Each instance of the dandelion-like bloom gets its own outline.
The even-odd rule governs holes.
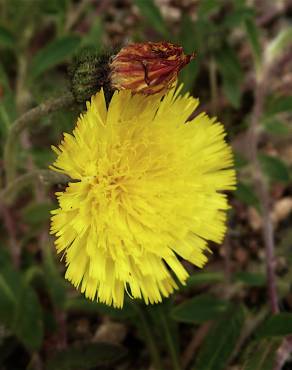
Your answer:
[[[67,269],[65,277],[89,298],[122,308],[125,289],[133,298],[143,298],[147,304],[161,301],[177,288],[177,281],[185,283],[188,273],[181,263],[180,257],[201,268],[207,261],[208,241],[222,242],[225,231],[226,210],[228,206],[226,196],[221,191],[235,188],[235,176],[231,148],[224,140],[225,134],[223,126],[203,113],[188,121],[191,114],[198,105],[198,101],[189,95],[179,96],[179,90],[172,89],[162,99],[157,95],[145,96],[125,91],[115,92],[107,110],[103,91],[98,92],[87,104],[87,112],[81,115],[72,134],[65,134],[60,146],[54,149],[58,156],[52,168],[68,175],[73,179],[64,192],[57,193],[60,208],[53,211],[51,232],[57,236],[56,243],[57,251],[65,255]]]

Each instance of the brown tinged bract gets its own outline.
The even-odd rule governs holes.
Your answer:
[[[177,78],[179,71],[194,58],[194,54],[188,55],[184,54],[182,47],[168,42],[146,42],[142,43],[129,44],[121,49],[118,54],[113,57],[109,65],[110,69],[110,83],[112,88],[119,90],[130,90],[134,93],[154,94],[160,92],[164,92],[171,88]]]

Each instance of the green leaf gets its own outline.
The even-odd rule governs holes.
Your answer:
[[[240,85],[239,83],[235,83],[235,80],[232,80],[228,78],[226,78],[223,82],[223,90],[226,96],[233,107],[237,109],[240,107],[241,97]]]
[[[273,115],[284,112],[291,112],[292,110],[292,96],[287,96],[285,97],[274,97],[271,99],[269,99],[267,103],[266,110],[265,110],[267,115]]]
[[[259,65],[261,58],[261,50],[260,39],[259,30],[256,25],[253,18],[247,18],[245,22],[245,26],[247,35],[253,54],[256,64]]]
[[[220,282],[224,281],[224,274],[220,272],[209,272],[205,271],[203,272],[197,272],[189,277],[186,283],[188,288],[191,287],[199,285],[211,284]]]
[[[248,160],[247,160],[241,155],[237,152],[234,152],[234,164],[237,169],[239,169],[247,165],[248,164]]]
[[[102,41],[103,31],[104,33],[103,25],[100,18],[96,18],[90,29],[88,33],[84,35],[81,40],[81,46],[84,47],[93,47],[95,51],[100,50],[98,51],[102,50]]]
[[[175,320],[180,322],[191,323],[201,323],[206,321],[215,319],[223,314],[227,310],[229,306],[228,302],[216,298],[208,294],[201,294],[174,307],[171,312],[171,317]]]
[[[234,50],[230,47],[226,45],[222,50],[221,52],[217,54],[217,58],[216,59],[218,63],[218,66],[224,77],[231,78],[229,79],[234,78],[238,80],[241,80],[243,75],[241,66],[237,56]]]
[[[43,336],[42,315],[42,311],[37,297],[34,291],[26,282],[24,276],[18,272],[13,270],[10,265],[7,265],[1,269],[0,276],[0,293],[1,297],[0,304],[0,321],[6,325],[18,338],[27,348],[31,350],[40,348]]]
[[[8,75],[4,68],[2,64],[0,62],[0,81],[1,85],[4,89],[4,94],[8,91],[10,92],[11,90]]]
[[[270,179],[272,181],[282,182],[285,183],[289,182],[290,177],[288,168],[284,162],[278,158],[263,154],[259,154],[259,160],[263,169],[265,173]]]
[[[225,94],[232,105],[236,108],[238,108],[240,104],[241,94],[241,83],[243,75],[242,69],[240,63],[236,54],[232,48],[226,45],[221,51],[217,53],[216,59],[218,66],[218,68],[222,75],[223,79],[223,89]]]
[[[31,152],[35,163],[37,167],[42,168],[47,168],[55,159],[55,155],[51,149],[43,148],[32,148]]]
[[[193,34],[195,30],[196,25],[188,15],[183,15],[180,25],[180,29],[179,34],[175,40],[175,42],[182,45],[185,53],[190,53],[194,52],[197,47],[197,44],[196,39]]]
[[[257,333],[257,338],[276,337],[283,337],[292,334],[292,313],[281,313],[274,315],[269,318],[258,328]]]
[[[8,30],[2,26],[0,26],[0,47],[2,46],[12,48],[15,46],[15,39],[12,33]]]
[[[246,6],[241,6],[236,9],[235,9],[224,17],[223,24],[224,27],[229,28],[234,28],[240,26],[243,22],[248,20],[252,17],[254,16],[254,9],[250,8]]]
[[[43,1],[40,3],[43,12],[54,15],[61,14],[65,13],[68,9],[69,1],[67,0],[52,0],[48,1]]]
[[[179,74],[179,79],[180,83],[183,83],[183,88],[182,93],[188,92],[192,91],[193,88],[197,77],[198,76],[199,68],[198,60],[194,60],[196,61],[192,61],[186,66],[185,66]]]
[[[162,341],[165,343],[165,348],[167,348],[171,354],[171,360],[176,363],[179,355],[179,336],[178,323],[171,318],[169,314],[173,304],[171,299],[167,299],[161,303],[154,305],[149,306],[143,309],[142,310],[146,316],[148,314],[151,319],[149,323],[150,327],[156,328],[156,335],[158,340],[158,343]],[[140,323],[139,321],[136,324],[138,328]]]
[[[222,5],[218,0],[206,0],[199,2],[199,4],[198,13],[199,17],[205,17],[209,15],[210,15],[210,13],[218,11],[219,9]]]
[[[0,101],[0,131],[4,137],[5,137],[10,126],[14,120],[16,116],[16,109],[15,100],[13,94],[9,92],[6,90],[4,90],[4,96]]]
[[[242,306],[234,304],[218,322],[216,322],[209,332],[198,354],[196,363],[193,369],[208,370],[225,370],[227,367],[228,361],[235,347],[241,332],[244,321],[244,310]]]
[[[13,313],[17,300],[13,288],[9,282],[6,273],[7,275],[6,270],[2,268],[1,270],[2,270],[0,274],[0,297],[1,295],[0,304],[0,322],[5,323],[6,325],[10,323],[13,319]]]
[[[183,48],[186,53],[190,54],[198,50],[196,37],[194,37],[194,33],[196,33],[195,25],[192,21],[189,16],[183,16],[181,23],[181,27],[178,39],[174,41],[179,44],[182,44]],[[195,81],[198,75],[199,69],[199,60],[197,56],[194,61],[193,60],[179,72],[179,81],[184,84],[183,92],[187,92],[191,91],[194,86]]]
[[[43,331],[42,310],[36,294],[33,289],[29,286],[23,285],[21,294],[18,298],[17,304],[15,308],[15,316],[13,324],[11,328],[16,335],[23,343],[27,348],[31,350],[38,349],[41,347],[43,336]]]
[[[289,127],[277,119],[275,118],[268,118],[270,119],[265,119],[263,122],[264,127],[266,131],[272,134],[281,135],[285,135],[289,134],[290,131],[291,133],[291,129],[289,129]]]
[[[46,245],[44,253],[44,263],[43,261],[44,269],[44,280],[47,287],[48,292],[50,296],[51,300],[55,306],[61,309],[65,308],[66,291],[66,287],[64,278],[60,274],[57,268],[55,260],[51,249],[51,245]]]
[[[80,38],[76,36],[66,36],[54,41],[47,45],[37,53],[34,57],[32,61],[31,68],[31,76],[34,78],[39,77],[42,73],[51,68],[62,62],[73,55],[80,43]]]
[[[267,45],[266,50],[266,57],[270,64],[271,63],[282,53],[286,51],[292,43],[292,26],[288,27],[286,26],[279,32],[278,33],[276,37]]]
[[[250,185],[240,182],[239,182],[235,191],[234,194],[235,197],[245,204],[256,207],[260,206],[259,205],[259,201],[253,189]]]
[[[241,271],[243,272],[239,272],[234,275],[234,279],[235,281],[239,281],[249,286],[253,286],[260,287],[265,286],[266,282],[266,277],[264,274],[258,273],[245,272]]]
[[[16,110],[15,99],[14,95],[11,90],[8,75],[3,67],[3,66],[0,62],[0,85],[3,91],[3,95],[0,99],[0,133],[5,137],[9,127],[16,117]]]
[[[50,211],[55,208],[54,204],[49,202],[45,202],[43,203],[38,203],[30,204],[26,207],[24,208],[23,213],[23,217],[26,222],[32,225],[41,225],[46,222],[49,221],[50,215]]]
[[[99,366],[109,366],[114,364],[122,359],[127,354],[124,348],[120,346],[104,343],[89,343],[78,347],[72,347],[66,350],[57,353],[47,362],[46,370],[77,370],[81,369],[83,370],[95,368]]]
[[[266,340],[256,341],[251,342],[247,349],[245,353],[244,359],[244,364],[241,368],[241,370],[274,370],[275,359],[276,353],[281,343],[281,340],[270,339]]]
[[[146,18],[146,19],[153,28],[162,35],[166,37],[168,36],[168,31],[166,25],[158,7],[156,5],[153,0],[135,0],[135,4],[136,4],[140,11],[142,16]]]

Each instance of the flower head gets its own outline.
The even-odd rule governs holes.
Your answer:
[[[194,55],[185,55],[183,51],[182,47],[166,42],[147,42],[141,43],[131,44],[121,49],[119,53],[115,56],[110,64],[110,77],[112,88],[120,90],[128,89],[136,93],[152,94],[169,89],[176,80],[178,73],[184,66],[190,62]]]
[[[173,88],[162,99],[157,95],[144,96],[139,94],[133,95],[128,91],[115,92],[107,110],[103,90],[96,94],[87,105],[87,112],[81,115],[72,134],[66,134],[58,148],[54,148],[58,157],[51,168],[69,175],[72,179],[65,191],[57,193],[59,208],[53,211],[51,230],[57,237],[56,246],[58,252],[64,254],[67,266],[66,277],[89,298],[122,308],[125,290],[135,298],[144,298],[146,303],[160,302],[177,288],[176,280],[185,283],[188,275],[179,258],[185,259],[201,268],[207,260],[208,240],[220,243],[224,235],[227,204],[226,196],[220,191],[234,188],[235,178],[231,148],[224,140],[225,134],[223,126],[203,113],[188,121],[191,114],[198,105],[198,101],[189,95],[181,96]]]

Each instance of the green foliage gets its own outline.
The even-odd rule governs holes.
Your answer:
[[[94,48],[94,50],[98,51],[102,51],[103,49],[102,40],[104,32],[103,25],[100,18],[96,18],[89,31],[81,40],[81,47],[90,47]]]
[[[224,27],[229,28],[235,28],[242,25],[243,22],[251,22],[251,20],[254,16],[254,10],[251,8],[241,4],[240,3],[239,1],[235,1],[234,5],[235,7],[233,11],[234,12],[231,12],[224,18],[223,23]]]
[[[2,63],[0,61],[0,85],[3,91],[3,96],[0,100],[0,135],[4,137],[6,135],[10,125],[13,120],[15,119],[16,115],[15,99],[10,87],[9,79]]]
[[[189,288],[200,285],[211,284],[219,283],[224,281],[224,274],[221,272],[203,271],[201,272],[197,272],[189,277],[186,284],[187,284],[186,287]]]
[[[271,62],[279,57],[285,50],[291,46],[292,40],[292,28],[291,26],[289,27],[283,27],[283,28],[272,41],[271,40],[268,46],[267,45],[266,54],[266,58]]]
[[[248,286],[259,287],[264,287],[266,283],[266,276],[260,273],[256,273],[248,272],[241,271],[241,272],[236,273],[234,277],[235,281],[238,281]]]
[[[208,370],[223,370],[227,367],[228,361],[234,350],[242,329],[244,322],[245,315],[243,307],[234,305],[227,311],[225,315],[218,320],[213,326],[209,332],[198,354],[198,356],[193,369]]]
[[[25,281],[22,274],[12,269],[11,265],[7,264],[2,266],[0,274],[0,293],[1,297],[0,304],[0,321],[12,331],[24,345],[26,347],[31,350],[40,348],[43,337],[43,333],[42,310],[36,294],[34,291]]]
[[[0,25],[0,45],[9,48],[13,48],[15,41],[13,34],[8,30],[4,27]]]
[[[285,112],[291,112],[292,110],[292,96],[283,96],[279,97],[275,97],[269,98],[271,99],[267,101],[267,105],[265,113],[269,116]]]
[[[284,162],[278,158],[263,154],[260,154],[259,157],[260,162],[263,169],[263,170],[270,179],[272,181],[276,181],[286,183],[290,180],[289,170]]]
[[[238,182],[236,190],[234,194],[235,194],[235,197],[245,204],[253,206],[257,208],[259,207],[259,201],[251,185],[245,184],[241,182]]]
[[[55,208],[53,204],[48,202],[43,202],[45,203],[31,204],[24,208],[23,213],[23,217],[25,221],[34,226],[39,226],[43,224],[45,222],[49,220],[50,215],[50,211]]]
[[[242,370],[273,370],[277,351],[281,342],[280,340],[276,339],[264,339],[266,340],[252,342],[248,347],[246,351],[245,360],[243,365]]]
[[[34,57],[31,64],[31,75],[34,79],[38,77],[44,72],[62,62],[67,58],[73,55],[77,49],[80,43],[80,38],[76,36],[70,35],[72,36],[65,36],[57,40],[52,42],[38,52]]]
[[[63,351],[57,353],[47,362],[46,370],[77,370],[81,368],[85,370],[87,369],[91,369],[98,366],[107,366],[115,364],[116,362],[120,360],[126,355],[126,351],[120,346],[104,343],[90,343],[77,347],[73,347]]]
[[[201,2],[199,6],[198,13],[200,17],[205,17],[209,15],[213,12],[216,11],[220,8],[221,4],[216,0],[206,0],[202,2]]]
[[[292,314],[290,313],[286,313],[282,312],[284,313],[277,314],[270,317],[258,328],[257,333],[257,338],[283,337],[291,334],[292,332]]]
[[[222,315],[227,310],[229,306],[228,302],[216,298],[208,294],[201,294],[176,306],[172,309],[171,314],[172,318],[180,322],[193,323],[201,323],[206,321],[215,319]]]
[[[43,277],[47,288],[48,293],[50,297],[51,301],[54,305],[56,307],[60,309],[65,309],[66,301],[67,303],[66,296],[66,285],[64,280],[57,269],[55,261],[53,254],[51,250],[51,245],[46,245],[44,252],[45,259],[44,260],[44,273]]]
[[[285,124],[278,119],[273,117],[264,120],[263,123],[265,130],[271,134],[280,135],[286,135],[290,133],[291,132],[291,128],[290,128]]]
[[[234,164],[237,170],[238,168],[238,170],[244,167],[248,164],[248,160],[247,160],[241,155],[235,151],[234,152]]]
[[[31,153],[33,157],[35,165],[40,168],[46,168],[54,161],[55,157],[54,153],[52,152],[51,148],[35,148],[31,150]]]
[[[238,58],[234,50],[230,47],[226,45],[218,52],[216,60],[217,60],[218,66],[223,78],[223,90],[231,104],[236,108],[239,108],[240,104],[241,94],[242,71]]]
[[[257,64],[259,64],[261,59],[261,50],[260,39],[259,30],[256,26],[254,20],[255,19],[250,18],[245,20],[245,24],[247,36],[252,50],[256,65]]]
[[[153,0],[147,0],[149,1],[141,0],[134,0],[135,3],[139,9],[142,15],[156,31],[166,38],[168,35],[168,31],[159,9],[155,4]]]
[[[200,58],[198,53],[198,48],[196,34],[196,24],[193,23],[189,16],[184,16],[181,23],[180,27],[180,31],[177,39],[174,40],[175,42],[180,43],[182,42],[182,45],[186,53],[191,53],[195,52],[196,56],[195,55],[195,60],[191,61],[189,65],[188,65],[180,72],[179,79],[184,85],[184,91],[190,91],[192,88],[197,77],[199,70],[199,62],[198,58]]]

